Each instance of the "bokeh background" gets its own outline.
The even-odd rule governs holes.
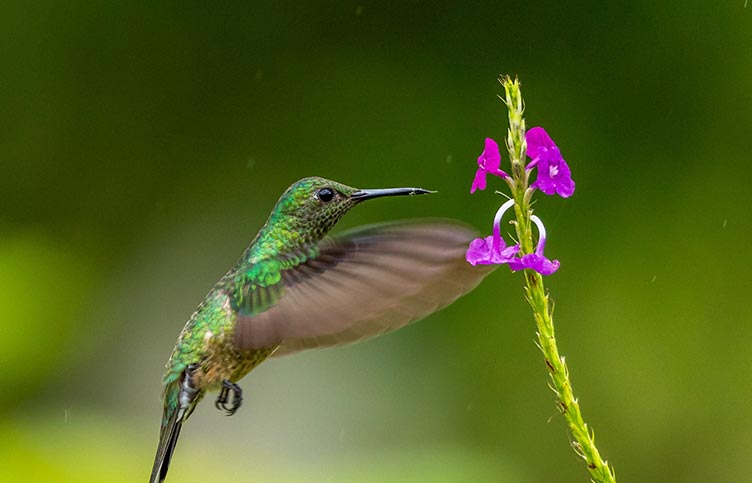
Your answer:
[[[590,2],[324,2],[251,2],[243,7],[223,2],[2,2],[0,14],[0,482],[126,482],[147,480],[157,440],[162,369],[180,329],[204,294],[235,261],[262,223],[281,192],[300,176],[320,175],[361,187],[419,185],[441,192],[430,198],[383,200],[357,208],[337,228],[395,218],[442,216],[463,219],[487,233],[501,197],[489,190],[471,197],[468,190],[485,136],[502,140],[506,127],[497,74],[520,75],[529,125],[543,125],[563,150],[578,187],[571,199],[540,199],[535,207],[550,231],[548,254],[562,261],[562,269],[546,281],[556,302],[558,337],[586,418],[621,481],[752,481],[752,328],[750,312],[750,128],[752,124],[752,10],[744,1]],[[453,306],[399,332],[359,344],[267,361],[244,380],[245,406],[231,420],[204,403],[185,426],[168,481],[253,482],[584,482],[589,475],[569,447],[564,421],[554,407],[520,275],[502,268]]]

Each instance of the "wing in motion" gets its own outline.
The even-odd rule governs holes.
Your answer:
[[[270,306],[264,311],[239,310],[235,343],[240,350],[267,348],[280,345],[275,355],[287,354],[308,348],[332,346],[356,341],[394,330],[443,308],[474,288],[495,267],[491,266],[472,267],[465,260],[466,248],[475,235],[473,228],[456,222],[440,220],[373,225],[359,228],[335,237],[328,237],[319,242],[319,255],[293,268],[282,271],[279,283],[264,290],[265,294],[255,298]]]

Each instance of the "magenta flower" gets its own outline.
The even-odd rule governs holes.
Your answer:
[[[508,263],[514,259],[520,248],[519,245],[516,245],[507,247],[503,239],[495,234],[484,238],[476,238],[470,244],[466,254],[466,260],[473,266],[480,264],[488,265],[489,264],[501,264]]]
[[[480,264],[501,264],[508,263],[514,259],[520,248],[519,245],[515,245],[507,247],[500,233],[500,224],[502,216],[513,204],[513,200],[509,200],[502,205],[499,209],[494,220],[493,235],[483,238],[476,238],[470,244],[466,252],[466,258],[467,262],[474,266]]]
[[[503,179],[509,175],[500,169],[500,165],[501,157],[497,143],[492,138],[486,138],[484,151],[478,158],[478,169],[471,186],[471,195],[477,189],[484,190],[486,187],[486,175],[489,174],[497,176]]]
[[[513,271],[517,271],[525,269],[531,269],[536,271],[542,275],[549,275],[558,270],[560,263],[557,259],[552,261],[543,256],[543,248],[545,245],[545,239],[541,239],[536,249],[535,253],[525,255],[521,258],[516,258],[508,262],[510,267]]]
[[[532,160],[525,168],[529,169],[538,168],[537,180],[530,186],[539,189],[547,195],[557,194],[564,198],[571,196],[575,188],[575,184],[571,177],[571,172],[567,164],[561,155],[560,150],[542,127],[534,127],[526,132],[527,154]]]
[[[466,252],[466,261],[472,265],[508,264],[513,271],[532,269],[543,275],[549,275],[557,271],[560,265],[558,260],[549,260],[543,254],[546,238],[546,231],[540,219],[534,215],[530,219],[537,225],[539,233],[539,241],[534,253],[518,257],[520,245],[507,246],[500,233],[500,224],[505,212],[514,205],[514,200],[509,200],[500,207],[495,216],[492,236],[474,239],[470,244]]]
[[[513,271],[517,271],[525,269],[531,269],[536,271],[542,275],[549,275],[557,271],[560,265],[558,260],[551,261],[543,255],[546,239],[546,231],[541,221],[537,216],[533,215],[530,219],[537,224],[539,232],[539,241],[534,253],[528,254],[520,258],[515,258],[508,262],[510,267]]]

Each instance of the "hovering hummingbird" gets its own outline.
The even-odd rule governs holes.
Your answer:
[[[164,410],[158,446],[150,481],[156,483],[164,480],[182,426],[207,391],[219,390],[215,406],[230,416],[242,405],[242,389],[235,383],[268,357],[289,354],[303,349],[332,346],[356,341],[394,330],[444,307],[475,287],[493,268],[471,266],[464,259],[465,250],[474,236],[473,230],[461,223],[447,220],[398,222],[361,227],[331,238],[327,234],[343,215],[362,201],[381,197],[432,193],[421,188],[357,189],[319,177],[309,177],[298,181],[289,187],[277,202],[265,224],[237,263],[217,282],[186,323],[167,364],[164,379]]]

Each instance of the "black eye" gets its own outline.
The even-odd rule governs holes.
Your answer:
[[[334,191],[328,188],[323,188],[318,190],[316,194],[317,198],[323,202],[327,202],[331,201],[334,197]]]

